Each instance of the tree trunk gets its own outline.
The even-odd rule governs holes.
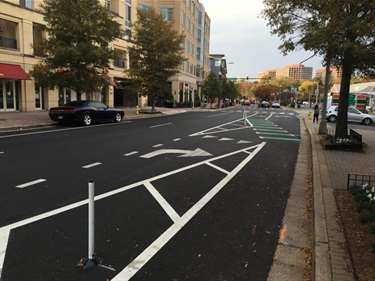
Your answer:
[[[336,127],[335,138],[347,138],[348,134],[347,117],[349,101],[350,83],[351,77],[353,70],[353,57],[351,51],[347,51],[344,53],[344,57],[342,61],[342,77],[340,89],[340,93],[338,111],[338,115]]]
[[[327,99],[329,88],[331,72],[330,70],[332,57],[330,51],[327,51],[326,60],[325,78],[324,87],[323,100],[323,104],[321,120],[319,126],[319,134],[327,135],[326,113],[327,107]]]

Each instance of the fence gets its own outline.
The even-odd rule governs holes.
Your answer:
[[[375,186],[375,175],[371,175],[355,174],[348,174],[347,185],[347,190],[349,190],[353,187],[357,187],[362,186],[365,184],[367,184],[371,186]]]

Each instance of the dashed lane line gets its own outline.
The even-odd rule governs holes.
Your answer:
[[[134,152],[130,152],[123,155],[126,156],[130,156],[136,154],[140,153],[138,152],[140,151],[132,151]]]
[[[46,179],[37,179],[39,180],[35,180],[27,183],[21,184],[16,186],[16,188],[23,188],[38,184],[39,183],[47,181]]]
[[[82,168],[87,169],[92,168],[96,166],[98,166],[102,164],[101,162],[97,162],[83,166],[82,167]]]

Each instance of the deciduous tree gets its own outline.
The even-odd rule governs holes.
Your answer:
[[[342,73],[338,118],[336,129],[336,137],[346,138],[347,134],[347,112],[350,83],[350,78],[354,71],[357,70],[367,75],[375,76],[375,0],[349,0],[345,1],[337,0],[307,0],[303,1],[297,0],[263,0],[266,8],[262,12],[263,16],[268,19],[268,24],[271,28],[271,33],[280,37],[284,43],[278,47],[284,54],[302,48],[323,56],[323,63],[326,67],[326,76],[329,80],[329,68],[331,64],[342,68]],[[327,80],[324,85],[328,86]]]
[[[137,9],[138,20],[133,24],[130,36],[132,45],[128,48],[130,55],[132,67],[125,72],[133,79],[134,84],[132,88],[142,95],[147,96],[152,106],[152,111],[154,111],[155,105],[155,97],[162,98],[169,95],[171,90],[168,86],[168,79],[179,73],[179,68],[184,60],[184,51],[182,46],[185,36],[177,32],[173,27],[172,23],[164,21],[164,17],[153,9],[145,11]]]
[[[215,99],[220,97],[221,89],[221,84],[217,76],[212,72],[210,72],[210,73],[204,81],[202,85],[202,95],[207,97],[211,102],[211,106]]]
[[[44,0],[41,6],[40,11],[43,15],[46,25],[41,28],[47,32],[47,38],[37,47],[43,49],[47,56],[37,64],[31,74],[39,85],[53,89],[55,87],[65,87],[74,90],[77,94],[77,100],[81,99],[81,94],[86,93],[90,94],[98,90],[101,86],[106,84],[106,80],[103,76],[107,71],[111,60],[114,59],[114,51],[109,47],[109,43],[119,38],[122,38],[123,32],[119,24],[114,20],[113,15],[108,12],[97,0]]]

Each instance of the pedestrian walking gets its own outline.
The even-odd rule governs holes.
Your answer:
[[[319,116],[319,107],[317,103],[314,108],[313,121],[315,124],[315,121],[318,122]]]

